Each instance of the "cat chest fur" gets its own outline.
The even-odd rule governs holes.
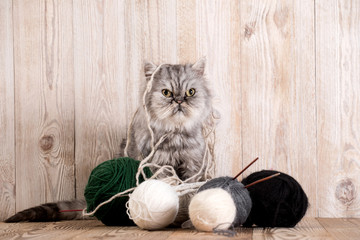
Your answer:
[[[181,179],[185,179],[190,177],[194,174],[201,168],[203,156],[205,151],[205,142],[200,130],[191,133],[179,132],[170,133],[164,141],[159,147],[155,153],[153,157],[151,162],[161,165],[172,165]]]

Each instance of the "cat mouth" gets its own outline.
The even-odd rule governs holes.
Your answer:
[[[180,114],[180,113],[184,114],[184,108],[180,105],[178,106],[174,109],[174,113],[176,114]]]

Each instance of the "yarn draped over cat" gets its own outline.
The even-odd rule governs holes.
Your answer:
[[[205,140],[205,151],[203,155],[202,164],[200,170],[192,176],[184,180],[180,179],[173,167],[169,165],[160,165],[151,162],[152,158],[160,145],[167,139],[169,133],[163,134],[155,144],[154,133],[150,125],[150,115],[146,105],[146,97],[151,90],[155,75],[161,68],[165,64],[160,64],[151,75],[150,79],[147,84],[142,100],[143,107],[146,115],[147,125],[151,138],[151,151],[145,158],[141,160],[136,175],[136,186],[116,194],[107,200],[99,204],[93,211],[89,212],[85,209],[83,211],[83,216],[90,216],[95,214],[101,207],[117,198],[131,195],[131,193],[140,185],[140,177],[145,180],[152,179],[157,179],[172,186],[179,197],[187,194],[196,192],[205,182],[204,179],[207,180],[214,177],[215,167],[214,149],[215,135],[214,129],[216,121],[219,117],[212,113],[202,126],[202,133]],[[125,156],[128,156],[127,152],[129,145],[129,137],[128,135],[126,146],[124,152]],[[144,170],[150,168],[153,176],[149,177]],[[129,126],[129,130],[134,118],[134,116]],[[127,212],[131,220],[132,218],[127,210]]]

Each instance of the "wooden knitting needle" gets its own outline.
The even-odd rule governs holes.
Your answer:
[[[260,158],[258,157],[256,158],[242,170],[231,180],[234,180],[239,176],[248,168],[255,162]]]
[[[280,175],[280,173],[277,173],[272,175],[258,180],[245,186],[244,188],[247,188],[261,182],[268,180],[272,178]]]

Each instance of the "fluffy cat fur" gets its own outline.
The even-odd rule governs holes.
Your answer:
[[[204,76],[205,60],[201,59],[194,64],[177,65],[165,64],[161,65],[154,75],[151,89],[145,96],[147,115],[143,106],[139,107],[135,114],[129,129],[125,155],[135,159],[142,160],[152,151],[150,131],[148,127],[148,122],[152,130],[155,144],[164,134],[168,134],[166,138],[156,151],[151,161],[161,166],[168,165],[173,167],[180,179],[184,180],[191,177],[200,171],[203,161],[206,145],[203,130],[204,123],[210,118],[213,110],[212,105],[212,99],[208,84]],[[60,210],[71,209],[82,209],[86,207],[85,201],[80,200],[49,203],[22,211],[9,218],[4,222],[33,221],[49,221],[79,219],[83,218],[81,212],[60,212]],[[152,75],[158,67],[151,63],[145,63],[144,68],[145,78],[142,96],[146,90],[146,86]],[[190,196],[186,196],[182,201],[178,222],[186,220],[187,214],[187,206]],[[197,180],[205,180],[206,175],[202,174]]]
[[[151,162],[162,166],[167,165],[173,166],[177,173],[180,179],[185,180],[199,172],[201,167],[205,149],[205,141],[203,135],[203,128],[204,122],[208,119],[212,112],[211,95],[204,78],[204,63],[203,60],[194,65],[162,65],[154,76],[151,89],[145,98],[146,106],[149,116],[149,123],[154,135],[155,144],[163,135],[167,134],[167,138],[158,148],[152,158]],[[142,159],[150,153],[151,149],[151,137],[149,129],[146,127],[148,124],[145,110],[142,106],[136,113],[133,122],[130,127],[128,138],[129,142],[126,151],[129,156],[138,159]],[[156,68],[154,64],[149,63],[145,64],[148,82],[152,73]],[[187,96],[186,92],[192,89],[195,93],[191,96]],[[164,96],[163,91],[170,91],[169,96]]]

